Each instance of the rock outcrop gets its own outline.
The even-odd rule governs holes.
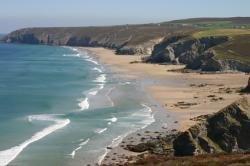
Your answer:
[[[195,39],[190,37],[180,36],[173,36],[175,37],[167,38],[162,42],[160,44],[156,45],[149,60],[149,62],[157,63],[166,62],[179,61],[180,63],[187,64],[193,64],[195,59],[201,58],[202,54],[210,48],[217,45],[225,42],[228,41],[228,37],[208,37],[199,39]]]
[[[248,84],[245,89],[246,91],[250,92],[250,78],[249,76]]]
[[[228,106],[219,112],[212,115],[202,122],[192,127],[188,130],[182,133],[174,140],[173,145],[175,152],[175,156],[188,156],[193,155],[224,152],[228,153],[235,152],[239,152],[246,151],[250,150],[250,102],[248,98],[244,98]]]
[[[248,83],[246,87],[240,91],[243,93],[250,93],[250,76],[248,82]]]
[[[175,36],[170,38],[166,38],[160,43],[155,46],[151,56],[145,60],[149,63],[171,63],[175,64],[177,63],[186,64],[186,68],[195,70],[210,71],[218,71],[235,70],[245,72],[250,72],[250,64],[240,62],[240,61],[232,59],[225,59],[221,60],[216,57],[216,52],[212,48],[216,46],[224,43],[230,40],[227,36],[209,37],[205,37],[198,39],[190,37],[180,36]]]

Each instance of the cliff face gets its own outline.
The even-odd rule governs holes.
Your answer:
[[[221,60],[216,58],[216,54],[212,47],[225,43],[229,41],[228,37],[221,36],[217,37],[205,37],[198,39],[182,36],[174,36],[176,37],[166,38],[160,43],[155,46],[151,56],[145,62],[154,63],[178,63],[187,64],[186,68],[190,69],[206,71],[215,71],[236,70],[246,72],[250,72],[250,64],[245,63],[232,59],[228,59]]]
[[[28,28],[15,31],[11,33],[4,38],[4,41],[10,43],[42,44],[51,45],[83,46],[94,47],[105,47],[110,48],[116,50],[117,54],[151,54],[153,49],[154,45],[160,42],[163,36],[167,36],[179,33],[184,33],[189,32],[195,30],[191,27],[185,27],[180,25],[176,26],[167,25],[161,26],[157,24],[146,24],[144,25],[127,25],[121,26],[99,27],[58,28]]]
[[[175,155],[180,156],[185,156],[202,154],[224,152],[229,153],[233,152],[237,152],[246,151],[250,150],[250,113],[250,104],[248,99],[244,98],[230,105],[219,112],[214,114],[209,117],[203,122],[192,127],[188,130],[179,135],[173,142],[173,146],[175,151]]]

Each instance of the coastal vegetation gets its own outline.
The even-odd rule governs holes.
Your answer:
[[[187,69],[191,69],[207,71],[217,71],[236,70],[246,72],[250,72],[249,54],[250,38],[250,18],[246,17],[236,17],[232,18],[198,18],[172,21],[155,24],[129,25],[102,27],[48,28],[28,28],[15,31],[4,37],[4,42],[17,43],[60,45],[77,46],[100,47],[110,48],[115,50],[117,54],[140,55],[146,55],[150,57],[143,60],[149,63],[163,63],[186,64]],[[214,39],[218,40],[216,43]]]
[[[245,164],[250,162],[250,157],[248,151],[250,148],[249,138],[250,140],[249,130],[250,112],[249,95],[249,84],[242,90],[237,86],[231,86],[232,82],[223,83],[218,83],[219,78],[222,77],[220,71],[237,71],[244,72],[244,76],[234,77],[243,80],[250,71],[250,18],[234,17],[236,18],[201,18],[171,21],[157,24],[129,25],[100,27],[48,28],[27,28],[15,31],[5,36],[2,40],[7,43],[15,43],[38,44],[66,46],[101,47],[112,49],[116,54],[129,55],[135,55],[127,57],[123,56],[114,56],[118,59],[112,59],[110,52],[99,50],[107,59],[106,64],[117,62],[116,67],[122,68],[124,66],[131,70],[131,73],[136,73],[136,69],[141,65],[142,70],[150,76],[155,76],[152,71],[155,66],[165,67],[178,64],[184,64],[185,68],[177,71],[182,71],[181,76],[186,77],[179,82],[187,82],[190,78],[196,82],[192,82],[188,88],[183,90],[179,86],[174,90],[170,88],[164,91],[164,87],[152,87],[161,91],[161,95],[169,95],[173,91],[177,91],[182,98],[175,99],[174,103],[160,103],[168,109],[174,108],[182,111],[195,109],[203,104],[209,104],[209,114],[190,119],[196,121],[197,123],[184,131],[180,132],[174,129],[169,132],[164,134],[160,133],[154,138],[150,136],[150,141],[141,136],[142,141],[138,144],[132,144],[133,137],[127,145],[125,142],[121,145],[122,149],[132,152],[140,154],[134,158],[127,158],[128,162],[127,165],[153,165],[157,164],[178,165],[182,164],[189,165],[227,165],[232,163]],[[236,100],[239,96],[247,97],[236,101],[219,110],[214,110],[211,106],[229,99]],[[164,75],[158,70],[156,76],[166,76],[167,68],[163,68]],[[186,69],[198,75],[184,75],[184,69]],[[211,77],[206,75],[202,83],[197,81],[203,76],[209,72]],[[160,65],[151,65],[148,69],[145,63],[162,64]],[[176,77],[172,84],[176,84],[177,76],[172,73],[169,75]],[[214,77],[213,84],[206,83]],[[186,113],[186,117],[191,117],[191,113]],[[140,61],[137,55],[143,55]],[[223,82],[229,76],[223,76]],[[165,82],[170,82],[171,77]],[[107,147],[110,151],[113,147]],[[174,92],[173,96],[178,97]],[[215,72],[220,74],[215,76]],[[175,124],[180,123],[175,120]],[[202,109],[196,112],[202,112]],[[146,134],[150,133],[146,130]],[[195,90],[197,93],[193,94]]]

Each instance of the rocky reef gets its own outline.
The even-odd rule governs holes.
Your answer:
[[[244,98],[233,103],[225,108],[219,112],[209,116],[203,121],[199,124],[195,125],[186,131],[180,134],[173,142],[173,146],[176,156],[188,156],[204,154],[218,153],[222,152],[226,153],[250,151],[250,103],[248,98]]]

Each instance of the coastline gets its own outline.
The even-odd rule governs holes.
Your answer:
[[[119,163],[131,160],[131,156],[137,155],[140,153],[135,153],[128,151],[123,148],[129,142],[133,139],[133,144],[140,143],[138,136],[144,138],[150,137],[148,138],[156,137],[160,135],[165,135],[170,131],[176,130],[180,131],[184,131],[197,122],[193,118],[203,115],[211,114],[218,111],[234,101],[242,97],[240,94],[236,93],[241,87],[244,87],[249,77],[243,73],[217,73],[209,74],[172,72],[172,70],[181,69],[185,66],[181,65],[164,65],[139,63],[141,56],[135,56],[123,55],[117,56],[113,50],[102,48],[87,48],[78,47],[78,51],[87,51],[101,63],[108,67],[113,71],[117,72],[123,76],[123,77],[136,79],[141,81],[143,88],[152,100],[154,100],[157,106],[150,107],[154,111],[157,109],[156,113],[165,114],[156,118],[157,121],[161,120],[162,123],[156,127],[154,126],[151,131],[157,131],[156,133],[152,132],[149,134],[147,129],[151,130],[149,125],[145,130],[141,130],[128,135],[122,142],[120,145],[113,149],[107,154],[102,163],[103,165],[116,163],[118,161]],[[166,120],[162,117],[166,116],[176,120],[171,122],[167,119],[166,126],[163,125]]]

